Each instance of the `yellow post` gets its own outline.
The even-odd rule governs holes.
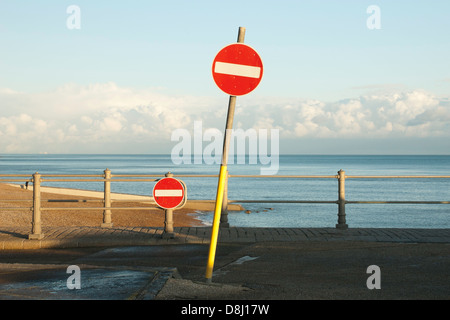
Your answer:
[[[221,214],[220,221],[220,227],[223,228],[229,228],[228,217],[228,170],[227,170],[225,178],[226,181],[224,183],[224,193],[223,197]]]
[[[221,213],[224,192],[225,181],[227,170],[227,166],[221,165],[218,184],[215,210],[211,238],[209,254],[207,265],[206,276],[207,281],[211,282],[215,258],[215,254],[217,246],[217,242],[219,230]]]
[[[209,284],[212,280],[212,276],[215,258],[220,222],[223,199],[227,174],[227,164],[229,143],[231,138],[233,123],[234,113],[236,102],[236,96],[230,96],[229,101],[227,119],[224,140],[222,157],[222,161],[220,169],[216,200],[213,223],[211,237],[210,246],[206,270],[206,279]],[[240,27],[239,30],[237,43],[244,43],[245,29],[246,28]]]

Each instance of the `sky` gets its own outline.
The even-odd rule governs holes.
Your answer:
[[[263,80],[253,92],[237,98],[234,128],[279,130],[279,152],[290,154],[450,154],[450,1],[313,0],[169,1],[114,1],[92,0],[50,1],[0,0],[0,153],[170,153],[177,143],[170,138],[176,129],[194,130],[194,123],[201,120],[202,128],[224,129],[229,97],[215,85],[211,72],[212,61],[221,48],[236,41],[239,27],[246,27],[245,42],[260,54],[264,67]]]

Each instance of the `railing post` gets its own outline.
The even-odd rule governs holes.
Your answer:
[[[34,240],[39,240],[43,238],[44,234],[42,233],[41,222],[41,201],[40,188],[41,176],[37,171],[33,176],[33,206],[32,227],[31,234],[29,234],[28,238]]]
[[[169,239],[173,239],[175,236],[173,226],[173,209],[165,209],[164,231],[162,235],[162,238]],[[165,177],[170,177],[168,178],[174,177],[172,173],[169,172],[165,174]]]
[[[336,228],[341,229],[348,229],[348,225],[346,223],[346,219],[345,206],[346,202],[345,197],[345,171],[341,169],[338,173],[338,223],[336,224]]]
[[[222,205],[220,223],[220,227],[223,228],[229,228],[228,217],[228,176],[229,178],[228,170],[227,170],[225,179],[224,188],[224,192]]]
[[[112,220],[111,217],[111,210],[107,208],[111,208],[111,170],[107,168],[104,172],[104,208],[105,208],[103,212],[103,222],[101,225],[101,227],[109,228],[113,226]]]

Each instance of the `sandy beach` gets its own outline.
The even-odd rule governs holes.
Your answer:
[[[32,207],[32,190],[28,190],[6,184],[0,183],[0,199],[13,201],[1,202],[0,203],[0,227],[31,227],[32,212],[30,208]],[[100,226],[103,221],[103,209],[84,210],[59,209],[57,210],[42,210],[42,226]],[[112,221],[114,226],[129,227],[164,227],[164,210],[155,207],[154,209],[130,210],[122,209],[112,210]],[[58,193],[41,192],[42,203],[42,207],[64,208],[69,207],[100,207],[104,205],[100,202],[60,202],[60,200],[99,200],[99,196],[93,197],[88,197],[83,195],[70,189],[58,189]],[[202,226],[203,224],[196,216],[197,209],[190,207],[175,210],[173,218],[175,227],[186,226]],[[132,202],[113,202],[112,207],[148,207],[152,204],[140,202],[137,200]],[[17,208],[17,210],[2,210],[1,208]],[[30,200],[26,202],[18,202],[12,200]],[[43,200],[57,200],[53,202],[47,202]]]

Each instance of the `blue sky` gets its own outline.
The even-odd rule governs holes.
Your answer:
[[[193,121],[202,120],[205,127],[224,128],[228,98],[215,86],[211,76],[211,64],[215,55],[223,46],[236,41],[239,25],[246,28],[245,42],[260,52],[264,65],[264,77],[258,88],[248,95],[239,98],[235,122],[239,128],[264,128],[280,130],[280,152],[290,153],[450,153],[450,59],[450,18],[450,2],[446,1],[113,1],[0,1],[0,152],[119,152],[148,153],[171,152],[170,133],[179,128],[193,129]],[[80,29],[68,29],[66,23],[70,15],[65,11],[71,4],[80,7]],[[371,16],[366,10],[371,4],[379,7],[381,29],[368,29],[366,22]],[[336,147],[337,142],[345,144],[345,152]]]

